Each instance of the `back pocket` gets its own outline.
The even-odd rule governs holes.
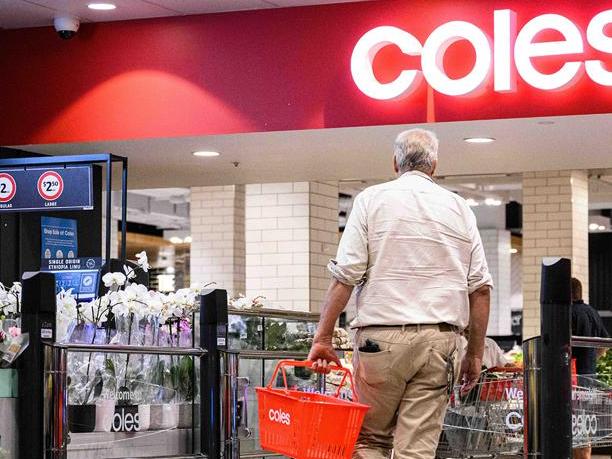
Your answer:
[[[367,352],[357,351],[356,355],[357,359],[356,377],[360,378],[369,385],[379,385],[388,381],[391,365],[391,354],[390,350],[382,350],[373,353]]]

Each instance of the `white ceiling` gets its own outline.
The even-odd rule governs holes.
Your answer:
[[[71,154],[107,152],[129,157],[129,188],[154,188],[293,181],[324,180],[385,179],[392,176],[392,145],[395,135],[407,126],[370,127],[244,134],[69,144],[27,145],[20,148],[47,154]],[[555,124],[540,124],[541,119],[526,119],[440,123],[430,126],[440,137],[440,175],[506,174],[540,170],[612,168],[612,114],[601,115],[547,118]],[[463,138],[477,135],[492,136],[498,140],[491,144],[467,144]],[[195,158],[190,152],[203,149],[221,151],[221,156],[214,158]]]
[[[74,15],[80,18],[82,22],[101,22],[199,14],[284,7],[364,1],[365,0],[104,0],[116,5],[117,9],[110,11],[95,11],[87,8],[87,4],[98,0],[0,0],[0,28],[10,29],[31,27],[48,26],[53,24],[53,19],[56,14],[67,13]]]

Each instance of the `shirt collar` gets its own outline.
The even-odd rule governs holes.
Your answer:
[[[575,300],[574,299],[573,304],[584,304],[584,300]]]
[[[428,175],[423,172],[415,170],[411,170],[413,171],[408,171],[402,174],[400,178],[412,176],[418,176],[426,179],[434,183],[434,180]]]

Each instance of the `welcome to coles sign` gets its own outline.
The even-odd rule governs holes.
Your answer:
[[[0,98],[4,112],[12,114],[0,124],[0,145],[188,136],[414,123],[612,113],[612,25],[610,20],[612,0],[379,0],[364,2],[134,21],[83,24],[78,36],[68,42],[56,39],[52,28],[0,31],[0,69]],[[73,72],[64,71],[75,62],[79,63]],[[44,49],[44,59],[32,50]]]

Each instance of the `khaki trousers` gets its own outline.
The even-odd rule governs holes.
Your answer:
[[[456,358],[457,336],[454,331],[441,331],[439,325],[396,327],[368,327],[360,329],[355,338],[356,348],[365,346],[367,339],[378,344],[380,352],[371,353],[356,351],[354,357],[355,383],[359,401],[371,407],[366,416],[353,455],[353,459],[389,459],[393,449],[394,459],[434,459],[449,396],[448,387],[454,383],[453,376],[458,372],[458,363]]]

